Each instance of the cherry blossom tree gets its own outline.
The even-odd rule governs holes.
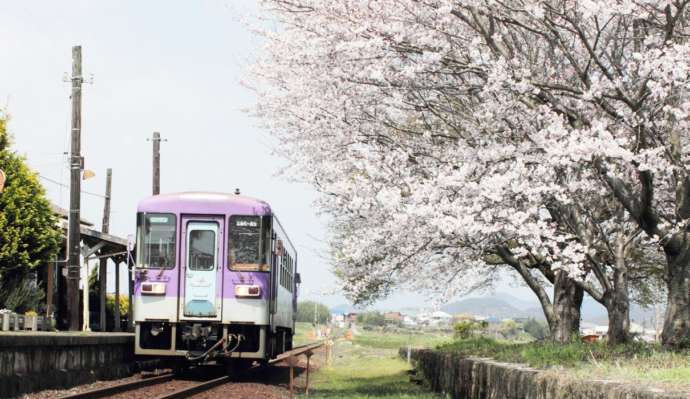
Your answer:
[[[650,1],[515,1],[435,1],[389,0],[376,2],[303,0],[295,1],[266,0],[262,2],[282,26],[278,30],[261,32],[267,39],[266,55],[254,70],[261,88],[258,112],[292,161],[289,172],[308,180],[324,193],[320,207],[334,216],[334,258],[337,269],[353,296],[379,294],[404,283],[438,292],[440,277],[471,275],[443,293],[486,284],[482,272],[498,262],[518,272],[540,300],[554,335],[565,341],[576,330],[583,289],[608,308],[613,340],[626,340],[629,280],[659,246],[665,253],[668,302],[663,338],[668,345],[682,346],[689,335],[690,306],[685,225],[689,185],[685,170],[688,120],[688,59],[686,2]],[[553,302],[545,292],[546,281],[554,285]]]

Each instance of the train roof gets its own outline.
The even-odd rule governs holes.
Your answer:
[[[138,212],[169,212],[182,214],[187,213],[212,214],[244,214],[267,215],[272,214],[270,206],[267,202],[254,198],[237,194],[233,194],[212,192],[182,192],[178,193],[169,193],[157,195],[146,198],[139,202],[138,208]]]

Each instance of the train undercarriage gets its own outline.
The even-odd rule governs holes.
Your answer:
[[[292,341],[293,334],[291,329],[277,328],[272,333],[268,325],[243,324],[239,323],[225,324],[218,322],[205,322],[201,321],[173,323],[165,321],[148,321],[137,323],[135,343],[138,355],[155,356],[164,359],[174,360],[174,363],[201,364],[209,362],[222,362],[228,364],[250,364],[254,361],[264,362],[271,359],[293,348]]]

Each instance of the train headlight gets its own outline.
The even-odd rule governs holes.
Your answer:
[[[235,285],[235,297],[251,297],[255,298],[261,296],[261,287],[257,285]]]
[[[141,295],[165,295],[166,287],[166,283],[160,282],[145,282],[141,284]]]

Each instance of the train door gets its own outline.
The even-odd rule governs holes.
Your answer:
[[[181,313],[184,319],[204,319],[219,320],[221,315],[222,297],[222,276],[223,222],[222,218],[197,219],[183,218],[183,259],[182,265],[183,287],[181,294]]]

